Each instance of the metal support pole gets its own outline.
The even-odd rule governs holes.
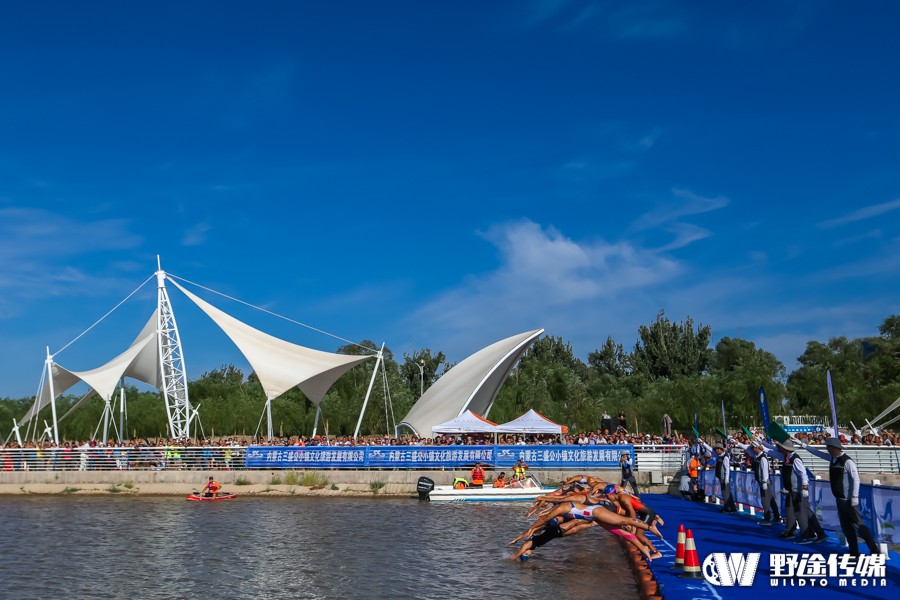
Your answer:
[[[267,397],[266,401],[267,423],[267,438],[270,442],[273,438],[273,426],[271,406],[271,399]]]
[[[353,437],[354,441],[358,438],[358,434],[371,393],[379,366],[383,360],[383,352],[385,345],[383,342],[381,349],[378,351],[376,363],[364,401],[354,433]]]
[[[53,381],[53,358],[49,351],[49,345],[46,349],[47,356],[46,359],[46,366],[50,388],[52,419],[53,424],[52,429],[52,439],[54,443],[59,444],[57,410],[55,400],[56,396]]]
[[[312,431],[312,436],[314,437],[316,436],[317,428],[321,412],[321,406],[317,405],[316,413],[314,423],[314,427]]]
[[[126,392],[123,378],[120,384],[120,395],[119,418],[119,441],[123,442],[126,436],[125,425],[125,414]]]

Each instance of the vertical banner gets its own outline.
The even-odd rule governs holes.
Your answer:
[[[727,426],[725,409],[724,404],[724,399],[722,399],[721,402],[722,415],[723,423],[723,431],[725,435],[726,439],[727,437]]]
[[[827,385],[832,414],[833,432],[834,438],[839,436],[838,424],[835,399],[833,389],[831,373],[829,368],[826,372]]]
[[[767,399],[765,391],[763,387],[760,387],[759,392],[759,400],[763,423],[764,429],[766,433],[766,437],[768,437],[769,417],[769,411]]]

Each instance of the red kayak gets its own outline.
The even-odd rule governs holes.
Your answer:
[[[235,498],[237,494],[226,492],[222,492],[217,496],[213,496],[205,495],[196,491],[186,497],[187,500],[196,501],[209,501],[226,500]]]

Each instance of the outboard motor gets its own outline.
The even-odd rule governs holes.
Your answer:
[[[434,481],[427,477],[423,476],[418,479],[416,488],[418,495],[420,501],[430,501],[430,492],[434,490],[435,485]]]

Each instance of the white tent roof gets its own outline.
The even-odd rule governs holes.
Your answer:
[[[143,345],[136,358],[127,368],[124,375],[152,386],[159,390],[163,388],[161,361],[158,339],[159,314],[156,308],[141,331],[132,343],[131,348],[141,344],[148,336],[154,336],[157,342]]]
[[[497,431],[507,433],[538,433],[561,434],[567,432],[567,428],[553,422],[532,409],[518,418],[503,424],[497,425]]]
[[[496,424],[474,413],[470,410],[467,411],[454,419],[438,425],[432,426],[432,432],[437,433],[466,433],[489,432],[495,432],[497,427]]]
[[[447,372],[425,392],[398,426],[408,426],[419,435],[426,435],[434,425],[454,419],[469,409],[479,414],[487,415],[499,390],[509,371],[525,351],[545,330],[541,329],[519,334],[497,342],[466,358]]]
[[[155,332],[146,335],[142,340],[137,341],[127,350],[102,366],[92,370],[79,372],[69,370],[56,363],[52,364],[51,369],[54,395],[57,397],[80,381],[85,382],[98,395],[105,399],[111,398],[119,381],[145,348],[149,347],[154,348],[150,341],[155,339]],[[42,386],[35,403],[22,419],[22,423],[27,422],[45,406],[51,402],[49,381],[45,380]],[[90,398],[93,394],[87,394],[79,401],[79,405]]]
[[[341,375],[357,364],[374,357],[337,354],[315,350],[287,342],[257,330],[230,316],[186,290],[176,282],[169,280],[215,322],[235,344],[250,364],[262,385],[268,399],[274,399],[293,387],[298,386],[313,404],[320,405],[327,391]]]

